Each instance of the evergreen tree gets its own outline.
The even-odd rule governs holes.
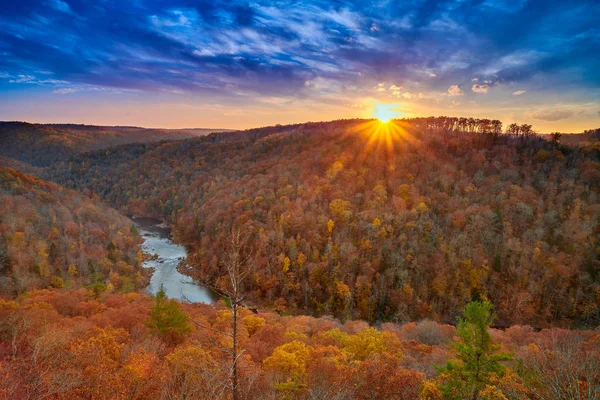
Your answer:
[[[500,345],[494,344],[488,329],[491,325],[495,317],[493,313],[493,305],[487,301],[473,301],[466,306],[463,312],[463,318],[459,318],[457,333],[460,339],[454,346],[456,353],[456,359],[450,360],[443,366],[438,369],[440,376],[437,387],[441,391],[443,399],[470,399],[474,400],[488,398],[490,393],[502,394],[493,385],[495,378],[504,376],[505,366],[500,362],[512,359],[509,353],[500,352]]]
[[[180,341],[185,333],[191,331],[191,327],[188,316],[182,311],[178,302],[173,299],[168,299],[162,285],[159,291],[154,297],[154,306],[150,314],[150,320],[145,323],[156,334],[169,343],[174,343]]]

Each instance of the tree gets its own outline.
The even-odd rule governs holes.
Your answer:
[[[242,293],[242,284],[248,273],[248,269],[242,270],[242,266],[247,266],[247,262],[251,254],[242,257],[242,242],[240,232],[238,231],[232,234],[230,245],[230,250],[225,256],[222,262],[226,269],[229,280],[229,287],[223,288],[221,292],[227,296],[231,304],[232,320],[232,331],[233,345],[231,351],[231,360],[232,358],[231,371],[232,387],[233,400],[237,400],[238,396],[238,359],[242,353],[238,351],[238,312],[244,297]]]
[[[460,341],[453,345],[456,352],[456,359],[450,360],[442,367],[438,369],[440,376],[436,386],[443,394],[443,399],[470,399],[475,400],[483,398],[481,394],[485,388],[488,392],[487,386],[494,386],[495,378],[504,376],[505,368],[500,362],[512,359],[508,353],[498,352],[501,346],[493,343],[492,338],[488,330],[494,319],[493,306],[489,301],[475,301],[468,304],[464,309],[463,313],[464,317],[460,318],[457,331]]]
[[[554,147],[558,147],[560,144],[560,139],[562,135],[562,134],[558,132],[554,132],[550,134],[551,139],[550,141]]]
[[[276,388],[281,391],[294,393],[302,389],[306,375],[306,364],[309,358],[312,348],[299,341],[295,340],[285,344],[274,349],[273,354],[263,361],[264,369],[274,371],[281,375],[285,381],[276,384]]]
[[[237,400],[239,391],[239,375],[238,370],[239,360],[244,352],[239,350],[238,319],[239,312],[245,297],[243,294],[243,283],[249,271],[249,263],[252,253],[248,252],[244,253],[244,243],[240,231],[232,231],[230,242],[228,244],[229,249],[225,254],[221,261],[226,273],[222,280],[223,284],[215,284],[207,283],[208,286],[224,297],[229,307],[232,314],[232,330],[226,332],[218,330],[193,322],[198,326],[206,330],[212,331],[230,338],[232,342],[231,348],[218,348],[230,357],[231,361],[230,367],[226,374],[230,382],[228,385],[232,393],[233,400]],[[217,344],[214,340],[212,344]]]
[[[154,297],[154,306],[150,314],[150,320],[145,324],[155,333],[165,340],[170,343],[175,343],[181,340],[183,335],[192,329],[187,315],[182,311],[179,303],[173,299],[168,299],[162,285],[159,291]]]

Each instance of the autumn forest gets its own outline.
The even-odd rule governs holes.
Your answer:
[[[241,131],[155,130],[67,125],[0,123],[0,399],[397,399],[600,399],[600,129],[577,134],[536,134],[531,124],[503,126],[499,120],[446,117],[380,120],[358,119],[268,127]],[[188,251],[177,270],[217,293],[219,300],[207,304],[169,298],[162,289],[151,296],[146,290],[154,271],[143,264],[154,256],[142,250],[144,239],[133,217],[153,217],[169,229],[173,241]]]

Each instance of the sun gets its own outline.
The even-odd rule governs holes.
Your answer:
[[[383,123],[388,123],[389,121],[397,116],[398,112],[394,111],[393,112],[393,108],[397,106],[396,104],[384,104],[380,103],[374,106],[372,116]]]

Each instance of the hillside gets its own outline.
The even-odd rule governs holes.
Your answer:
[[[151,142],[165,140],[171,140],[202,136],[218,130],[212,129],[184,129],[178,130],[156,129],[149,129],[134,127],[112,127],[66,124],[33,124],[21,122],[0,122],[0,156],[21,161],[36,166],[46,166],[56,161],[63,160],[80,153],[120,144],[139,142]]]
[[[139,249],[140,238],[130,221],[114,210],[95,202],[83,195],[50,182],[45,182],[9,168],[0,167],[0,260],[0,296],[15,295],[34,289],[50,287],[77,287],[93,285],[100,291],[107,285],[119,291],[129,292],[146,286],[148,271],[142,270]]]
[[[370,321],[433,319],[452,322],[461,307],[471,299],[488,298],[497,306],[500,326],[515,323],[596,325],[600,319],[600,160],[597,147],[565,147],[532,134],[512,135],[487,132],[486,122],[442,117],[380,124],[374,121],[354,120],[264,128],[172,142],[126,145],[84,155],[49,166],[44,175],[64,185],[95,194],[127,213],[160,216],[174,225],[177,237],[191,249],[188,274],[212,282],[223,274],[219,256],[233,228],[243,231],[253,248],[251,277],[246,289],[257,300],[280,311],[333,315],[339,318],[358,318]]]

